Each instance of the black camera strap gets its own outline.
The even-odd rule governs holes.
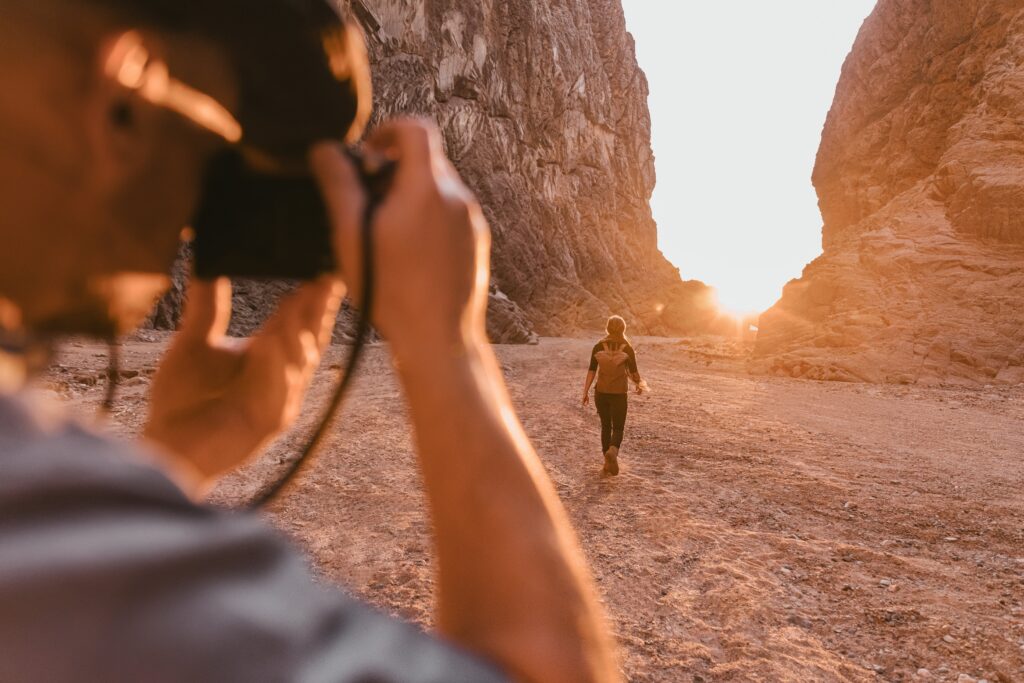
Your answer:
[[[354,376],[369,336],[370,328],[370,313],[372,309],[374,276],[373,259],[373,219],[378,205],[383,198],[383,192],[374,192],[371,184],[364,179],[364,185],[367,189],[367,202],[363,213],[361,229],[362,275],[362,296],[358,308],[355,338],[342,375],[320,422],[302,450],[289,464],[287,468],[273,483],[266,487],[251,500],[246,507],[252,510],[258,509],[270,503],[285,490],[298,474],[312,463],[327,431],[337,413]]]

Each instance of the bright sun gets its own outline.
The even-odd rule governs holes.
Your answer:
[[[740,278],[726,278],[720,285],[714,287],[716,304],[719,310],[732,316],[741,319],[760,314],[772,306],[779,298],[780,290],[767,287],[755,278],[748,280]]]
[[[720,310],[738,317],[767,310],[780,298],[783,286],[821,253],[821,218],[811,177],[822,129],[845,58],[862,23],[876,0],[765,2],[761,0],[730,2],[654,2],[650,0],[623,0],[628,30],[635,36],[638,60],[647,75],[657,180],[652,203],[660,248],[686,279],[697,279],[716,289]]]

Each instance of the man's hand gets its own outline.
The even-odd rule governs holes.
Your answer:
[[[374,220],[375,306],[371,316],[376,326],[387,337],[401,366],[440,353],[462,354],[467,346],[487,342],[484,329],[489,273],[490,233],[480,207],[444,154],[439,132],[431,125],[416,121],[399,121],[383,125],[367,140],[367,153],[392,159],[398,164],[388,195],[377,209]],[[361,271],[359,221],[351,218],[359,215],[366,200],[355,181],[355,170],[338,145],[325,142],[314,149],[310,160],[331,213],[336,218],[336,244],[340,245],[339,264],[357,302],[360,296]]]
[[[582,399],[582,405],[586,407],[589,403],[589,391],[588,393],[584,393]]]
[[[438,572],[437,628],[453,641],[498,664],[513,680],[608,683],[619,680],[614,650],[577,542],[555,491],[517,419],[483,326],[488,287],[489,232],[479,207],[443,153],[439,132],[428,124],[407,121],[387,124],[369,139],[367,153],[387,155],[397,163],[391,189],[374,215],[375,303],[371,318],[391,343],[415,430],[423,481],[433,523]],[[360,234],[352,215],[359,215],[366,200],[353,181],[356,171],[338,146],[326,143],[313,150],[312,165],[335,223],[343,275],[351,287],[360,282]]]
[[[305,284],[284,299],[274,314],[254,337],[245,342],[225,337],[231,310],[231,290],[229,280],[191,281],[181,329],[158,369],[152,388],[149,419],[143,435],[171,456],[170,467],[193,495],[200,495],[220,475],[242,464],[273,436],[292,423],[330,335],[343,292],[340,282],[331,276]]]

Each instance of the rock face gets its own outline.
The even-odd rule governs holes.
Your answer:
[[[645,76],[637,65],[631,36],[626,31],[620,0],[570,0],[558,3],[535,3],[528,0],[436,0],[354,0],[342,3],[365,29],[374,67],[375,108],[378,118],[400,114],[424,115],[435,120],[443,131],[448,154],[481,201],[493,231],[493,285],[489,313],[492,339],[526,343],[539,334],[562,335],[601,326],[609,313],[623,314],[636,332],[685,333],[703,330],[714,318],[706,286],[683,280],[658,249],[649,200],[655,181]],[[238,304],[252,305],[252,293]]]
[[[449,155],[481,201],[493,229],[493,283],[508,299],[492,299],[491,312],[514,305],[526,313],[523,320],[544,335],[565,334],[602,325],[608,314],[621,311],[639,332],[687,332],[707,324],[712,316],[703,284],[682,282],[676,269],[660,254],[649,202],[655,181],[645,76],[637,65],[632,38],[626,31],[620,0],[569,0],[555,4],[521,0],[470,2],[466,0],[354,0],[348,5],[367,33],[373,64],[377,112],[383,115],[422,113],[439,122]]]
[[[753,369],[806,378],[888,382],[1017,383],[1024,379],[1024,0],[1006,0],[881,0],[863,27],[844,68],[826,125],[813,177],[824,221],[822,255],[785,288],[782,299],[761,317]]]

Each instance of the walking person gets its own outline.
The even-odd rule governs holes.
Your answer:
[[[593,347],[582,402],[584,406],[588,404],[590,390],[596,378],[594,402],[601,421],[602,450],[605,461],[604,472],[613,476],[619,473],[618,456],[622,441],[628,406],[628,378],[634,381],[638,395],[642,390],[642,381],[638,371],[635,351],[625,334],[626,324],[622,317],[616,315],[609,318],[606,325],[607,335]]]

